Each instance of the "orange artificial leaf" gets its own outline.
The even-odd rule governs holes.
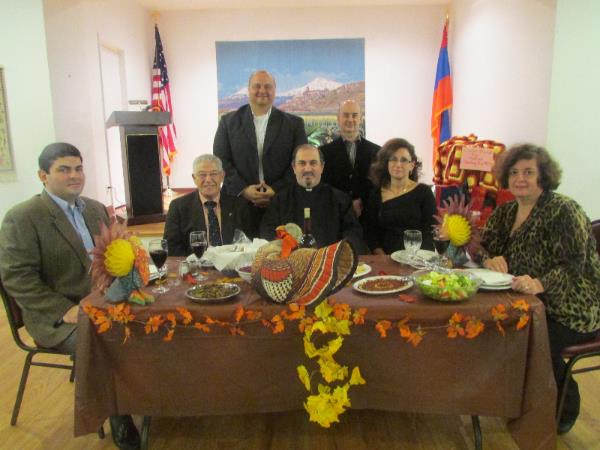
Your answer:
[[[493,319],[493,320],[498,321],[504,320],[508,318],[508,314],[507,314],[505,305],[503,304],[497,304],[496,306],[492,307],[491,312]]]
[[[378,321],[374,328],[379,332],[381,338],[386,338],[387,336],[387,332],[391,327],[391,322],[387,320],[380,320],[382,321]]]
[[[244,336],[245,334],[245,332],[240,328],[236,326],[231,326],[229,329],[231,335],[235,336],[236,335]]]
[[[352,314],[353,319],[353,323],[356,325],[361,325],[365,323],[365,317],[364,317],[367,311],[367,308],[361,307],[354,311],[353,316]]]
[[[159,327],[161,326],[164,321],[160,315],[155,315],[150,317],[147,321],[145,325],[145,333],[148,334],[151,332],[153,333],[157,332]]]
[[[258,311],[250,310],[246,310],[245,313],[244,313],[247,320],[255,320],[259,319],[262,315],[262,312]]]
[[[459,336],[465,336],[465,331],[463,327],[462,322],[465,318],[459,313],[454,313],[449,320],[448,325],[446,329],[447,333],[447,337],[453,339]]]
[[[167,321],[170,322],[172,328],[176,326],[176,321],[175,314],[171,312],[170,311],[167,315]]]
[[[106,332],[111,327],[112,323],[112,322],[109,317],[104,316],[100,316],[96,319],[95,323],[98,327],[97,332],[100,334]]]
[[[218,322],[219,321],[216,321],[210,317],[208,316],[206,316],[205,319],[206,323],[209,324],[214,324]]]
[[[420,329],[419,329],[415,332],[411,333],[407,340],[410,343],[415,347],[422,341],[423,337],[426,333]]]
[[[238,305],[236,309],[235,316],[235,322],[238,323],[240,322],[244,315],[244,309],[242,305]]]
[[[350,308],[348,304],[340,303],[334,303],[332,306],[333,310],[333,314],[336,319],[339,320],[348,320],[350,317],[351,312]]]
[[[176,329],[172,328],[168,330],[167,335],[162,339],[167,342],[168,342],[172,340],[173,338],[174,332],[175,334],[175,330]]]
[[[211,331],[209,326],[205,324],[199,322],[195,322],[197,323],[194,323],[194,327],[206,333],[208,333]]]
[[[529,308],[529,304],[523,299],[519,299],[514,301],[511,304],[513,308],[523,312],[528,312]]]
[[[183,324],[186,325],[190,324],[193,320],[190,311],[185,308],[181,307],[177,307],[176,309],[178,313],[182,316],[183,320]]]
[[[476,337],[483,332],[485,326],[480,320],[470,316],[466,324],[466,338],[471,339]]]
[[[524,315],[521,315],[518,322],[516,326],[516,329],[519,330],[523,328],[528,324],[530,317],[530,316],[526,314],[522,314]]]
[[[301,306],[296,303],[290,303],[288,304],[288,308],[291,312],[295,312],[299,310]]]
[[[409,326],[405,325],[399,325],[398,327],[400,334],[401,337],[404,338],[409,338],[411,335],[412,334]]]
[[[400,300],[406,303],[415,303],[417,299],[418,298],[414,295],[408,294],[399,294],[398,296],[399,300]]]

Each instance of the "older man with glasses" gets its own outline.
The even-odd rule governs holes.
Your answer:
[[[169,254],[173,256],[186,256],[192,253],[189,238],[190,233],[194,231],[206,231],[209,245],[215,246],[232,243],[235,228],[245,232],[247,236],[252,237],[257,233],[248,225],[252,222],[249,217],[249,204],[244,198],[231,196],[221,191],[221,187],[225,176],[221,160],[216,156],[209,154],[204,154],[194,160],[192,177],[196,186],[197,190],[176,199],[171,202],[166,220],[164,237],[168,242]]]

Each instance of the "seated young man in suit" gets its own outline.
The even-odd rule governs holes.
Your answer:
[[[89,252],[94,247],[93,236],[99,235],[101,222],[109,226],[109,218],[105,207],[101,203],[81,195],[85,182],[81,153],[73,145],[65,143],[56,143],[46,146],[40,155],[38,175],[44,186],[43,192],[13,207],[5,216],[0,231],[0,275],[6,291],[14,297],[21,310],[26,329],[40,347],[54,348],[73,355],[75,351],[79,301],[91,292],[91,279],[89,271],[91,263]],[[112,416],[110,422],[114,442],[121,449],[138,449],[140,445],[139,435],[130,416]]]
[[[197,190],[171,201],[165,224],[164,237],[168,242],[169,255],[176,256],[186,256],[192,253],[189,236],[192,231],[206,231],[209,245],[216,246],[232,243],[235,228],[240,229],[250,238],[254,237],[257,233],[250,225],[251,221],[249,217],[249,204],[244,198],[231,196],[220,190],[225,176],[220,159],[212,154],[204,154],[194,159],[192,176]]]

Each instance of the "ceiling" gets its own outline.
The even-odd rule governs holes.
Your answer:
[[[394,5],[442,5],[449,4],[451,0],[135,0],[150,11],[166,11],[202,9],[230,9],[253,8],[288,8],[346,6],[371,6]]]

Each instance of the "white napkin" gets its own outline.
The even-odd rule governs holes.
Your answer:
[[[257,251],[262,246],[269,242],[265,240],[256,238],[249,244],[233,244],[214,247],[209,247],[204,254],[202,259],[212,262],[217,270],[221,271],[226,270],[234,270],[242,264],[251,263]]]

